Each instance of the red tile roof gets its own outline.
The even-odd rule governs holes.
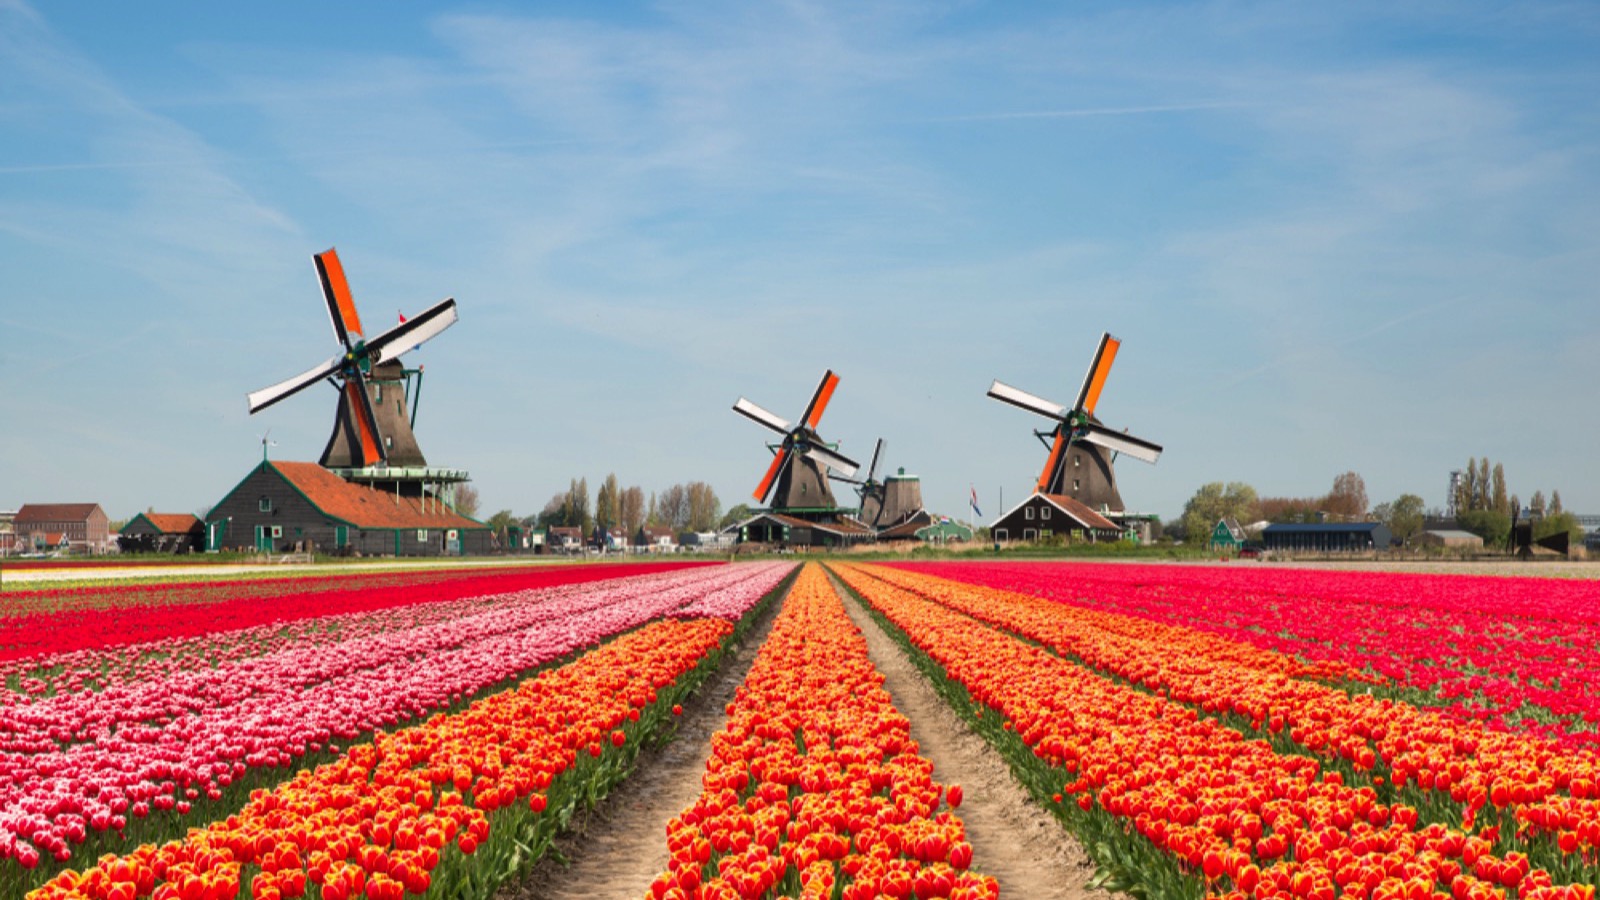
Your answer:
[[[1120,527],[1075,498],[1059,494],[1039,494],[1047,501],[1078,521],[1086,527],[1099,530],[1121,531]]]
[[[185,534],[201,530],[201,521],[194,514],[183,513],[143,513],[142,515],[151,525],[163,534]]]
[[[100,507],[96,503],[69,503],[67,504],[24,504],[18,511],[14,520],[17,527],[38,522],[85,521]]]
[[[347,481],[317,463],[272,461],[270,465],[292,484],[323,513],[362,528],[411,529],[415,528],[484,529],[485,525],[454,513],[430,500],[425,506],[419,498],[398,496],[392,493]]]

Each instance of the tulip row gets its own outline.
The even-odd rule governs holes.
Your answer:
[[[0,677],[26,672],[36,657],[226,631],[344,613],[365,612],[413,604],[582,583],[680,569],[704,563],[670,563],[521,567],[511,569],[392,572],[186,584],[138,584],[79,589],[8,592],[0,626]]]
[[[1215,715],[1237,715],[1239,728],[1264,736],[1273,735],[1284,749],[1298,748],[1348,764],[1351,774],[1400,789],[1400,797],[1424,809],[1430,819],[1459,821],[1470,830],[1485,808],[1511,848],[1534,849],[1542,862],[1558,866],[1562,854],[1577,854],[1594,877],[1600,872],[1600,756],[1587,749],[1568,750],[1533,736],[1493,731],[1480,724],[1458,722],[1422,709],[1283,675],[1282,666],[1258,666],[1234,652],[1235,642],[1191,629],[910,572],[885,569],[878,574],[898,586],[1046,646],[1094,668]]]
[[[1197,628],[1267,649],[1369,671],[1417,692],[1407,699],[1441,706],[1444,715],[1534,733],[1567,746],[1600,746],[1600,659],[1576,649],[1600,645],[1600,616],[1595,613],[1590,583],[1573,580],[1269,569],[1032,564],[1003,566],[956,563],[921,569],[957,579]]]
[[[60,651],[0,663],[0,679],[16,678],[21,693],[0,690],[0,706],[12,703],[28,704],[61,694],[101,692],[271,654],[280,650],[301,649],[446,623],[502,607],[526,607],[533,589],[543,598],[589,593],[628,577],[666,574],[682,567],[619,566],[555,567],[538,572],[526,586],[521,579],[463,577],[446,583],[423,584],[392,590],[366,589],[300,594],[272,600],[241,598],[211,616],[212,610],[148,610],[147,627],[181,615],[182,627],[171,628],[172,635],[149,640],[132,640],[143,632],[128,632],[100,646],[74,648],[70,639]],[[7,749],[4,736],[12,727],[0,719],[0,751]],[[19,718],[39,717],[38,709],[16,713]],[[209,621],[214,629],[193,634]],[[93,618],[109,618],[110,614],[94,614]],[[50,628],[71,628],[58,622]]]
[[[895,709],[867,655],[866,644],[819,565],[804,567],[728,713],[728,726],[713,738],[702,793],[688,810],[668,823],[669,869],[653,881],[646,898],[768,898],[780,895],[810,898],[997,898],[997,881],[968,870],[973,852],[953,808],[960,804],[960,787],[943,788],[931,779],[933,764],[920,756],[907,719]],[[942,793],[950,808],[940,811]]]
[[[1000,713],[1007,735],[1014,734],[1029,751],[1011,756],[1013,766],[1032,771],[1037,792],[1040,772],[1070,778],[1052,800],[1074,794],[1073,821],[1094,833],[1093,846],[1125,838],[1119,860],[1142,859],[1133,834],[1165,852],[1191,880],[1201,880],[1211,892],[1259,898],[1404,897],[1444,890],[1460,900],[1488,900],[1508,886],[1523,900],[1594,898],[1594,889],[1532,867],[1522,853],[1493,854],[1489,841],[1436,823],[1418,827],[1416,811],[1402,804],[1384,804],[1371,787],[1352,787],[1308,757],[1276,754],[1265,741],[1251,740],[1182,704],[1119,683],[878,577],[887,569],[841,566],[841,576],[953,682],[960,684],[980,715],[985,709]],[[1167,880],[1157,866],[1136,876],[1152,881],[1155,893],[1186,894],[1195,890]]]
[[[252,899],[400,900],[407,894],[487,898],[499,881],[538,856],[578,806],[591,801],[622,777],[640,742],[667,724],[669,707],[715,664],[721,644],[736,628],[722,618],[654,622],[507,691],[479,700],[462,710],[352,746],[340,760],[300,774],[272,790],[256,790],[240,812],[161,846],[146,844],[121,857],[108,855],[86,870],[61,872],[27,895],[28,900],[230,900],[246,890]]]
[[[118,846],[131,825],[137,834],[175,832],[195,801],[218,813],[225,789],[275,783],[280,767],[376,729],[395,726],[459,704],[588,645],[663,616],[710,593],[732,591],[754,601],[772,590],[792,567],[789,563],[697,569],[548,592],[525,592],[452,620],[338,643],[288,649],[266,656],[113,691],[57,697],[31,706],[7,742],[29,748],[0,754],[0,861],[44,853],[63,863],[72,857],[74,845],[92,839],[100,846]],[[57,745],[61,734],[79,742]]]

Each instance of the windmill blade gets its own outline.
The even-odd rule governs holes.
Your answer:
[[[879,461],[883,450],[886,444],[885,440],[881,438],[877,441],[875,448],[869,467],[866,481],[871,482],[875,480]]]
[[[839,381],[839,377],[830,370],[826,371],[803,415],[801,420],[807,428],[815,430],[830,400]]]
[[[352,368],[344,387],[349,402],[350,412],[355,421],[364,466],[369,467],[381,461],[387,463],[387,456],[364,376],[358,368]]]
[[[1049,456],[1036,484],[1036,492],[1045,492],[1056,467],[1059,459],[1068,442],[1065,429],[1058,428],[1055,434]]]
[[[779,450],[758,486],[752,495],[760,504],[765,502],[779,476],[781,471],[787,464],[792,454],[791,449],[786,446]]]
[[[1088,442],[1140,460],[1152,464],[1156,462],[1163,449],[1160,445],[1123,433],[1112,431],[1103,427],[1086,423],[1082,428],[1082,439]]]
[[[735,411],[780,434],[787,435],[793,430],[793,425],[787,421],[744,398],[740,397],[733,407]]]
[[[255,413],[311,385],[337,373],[344,362],[343,356],[336,356],[328,361],[289,379],[265,388],[247,394],[250,413]]]
[[[855,462],[818,443],[812,443],[807,455],[847,478],[853,478],[860,466]]]
[[[417,348],[423,343],[443,332],[458,320],[455,300],[451,298],[440,302],[417,316],[397,325],[366,344],[373,362],[387,359],[394,359]]]
[[[990,397],[1053,419],[1064,420],[1067,412],[1066,408],[1045,399],[995,380],[986,394]]]
[[[342,266],[335,249],[313,255],[328,308],[330,317],[336,336],[347,349],[352,348],[351,333],[361,337],[364,333]]]
[[[1092,416],[1100,394],[1120,346],[1121,341],[1107,332],[1102,335],[1101,340],[1076,400],[1075,409]]]

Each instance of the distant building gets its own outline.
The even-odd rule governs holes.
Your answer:
[[[995,542],[1034,541],[1059,536],[1069,536],[1092,541],[1114,541],[1122,538],[1122,528],[1073,497],[1062,494],[1034,493],[994,521],[990,527]]]
[[[1463,530],[1445,529],[1435,529],[1421,532],[1412,539],[1413,546],[1431,547],[1465,551],[1481,551],[1484,547],[1484,541],[1480,536]]]
[[[971,541],[973,534],[972,529],[946,517],[941,518],[916,530],[915,534],[918,539],[928,543],[940,544]]]
[[[1235,551],[1242,549],[1246,541],[1246,535],[1244,530],[1235,519],[1227,516],[1218,521],[1212,532],[1209,547],[1214,550]]]
[[[1281,551],[1344,553],[1370,552],[1388,550],[1392,541],[1392,533],[1388,527],[1380,523],[1275,523],[1262,530],[1262,540],[1268,550]]]
[[[645,525],[640,527],[634,538],[634,546],[642,548],[647,552],[656,553],[673,553],[677,551],[679,544],[678,540],[671,528],[667,526],[655,526]]]
[[[720,552],[732,549],[737,542],[737,530],[724,530],[726,531],[684,532],[678,535],[678,542],[680,547],[693,552]]]
[[[205,538],[207,550],[227,549],[273,553],[315,550],[371,556],[438,556],[489,553],[493,548],[493,534],[487,525],[456,513],[434,496],[403,495],[345,479],[317,463],[264,460],[212,508],[206,519]]]
[[[584,544],[584,537],[580,526],[550,526],[547,530],[547,547],[550,552],[563,553],[577,553],[582,551]]]
[[[63,549],[83,553],[105,553],[110,547],[109,519],[99,505],[94,503],[24,504],[17,512],[12,526],[24,551],[51,551]]]
[[[140,513],[121,528],[117,540],[121,552],[186,553],[202,551],[205,546],[205,525],[196,515],[185,513]]]

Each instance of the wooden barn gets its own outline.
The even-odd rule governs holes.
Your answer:
[[[279,553],[309,551],[370,556],[438,556],[487,554],[495,546],[489,526],[457,513],[435,497],[406,495],[347,480],[316,463],[264,460],[210,510],[205,523],[206,548]]]
[[[1393,535],[1388,527],[1380,523],[1360,522],[1356,523],[1278,523],[1270,525],[1262,531],[1262,539],[1267,549],[1277,551],[1326,552],[1339,553],[1361,553],[1389,550]]]
[[[763,512],[735,525],[741,545],[839,548],[870,540],[874,537],[874,532],[863,524],[846,517],[813,520],[777,512]]]
[[[178,553],[198,552],[205,548],[205,525],[197,516],[187,513],[160,513],[150,512],[138,514],[121,528],[117,540],[121,552]]]
[[[996,542],[1031,542],[1057,537],[1066,537],[1091,541],[1114,541],[1122,538],[1122,529],[1115,523],[1070,495],[1041,493],[1032,494],[992,523],[991,532]]]

